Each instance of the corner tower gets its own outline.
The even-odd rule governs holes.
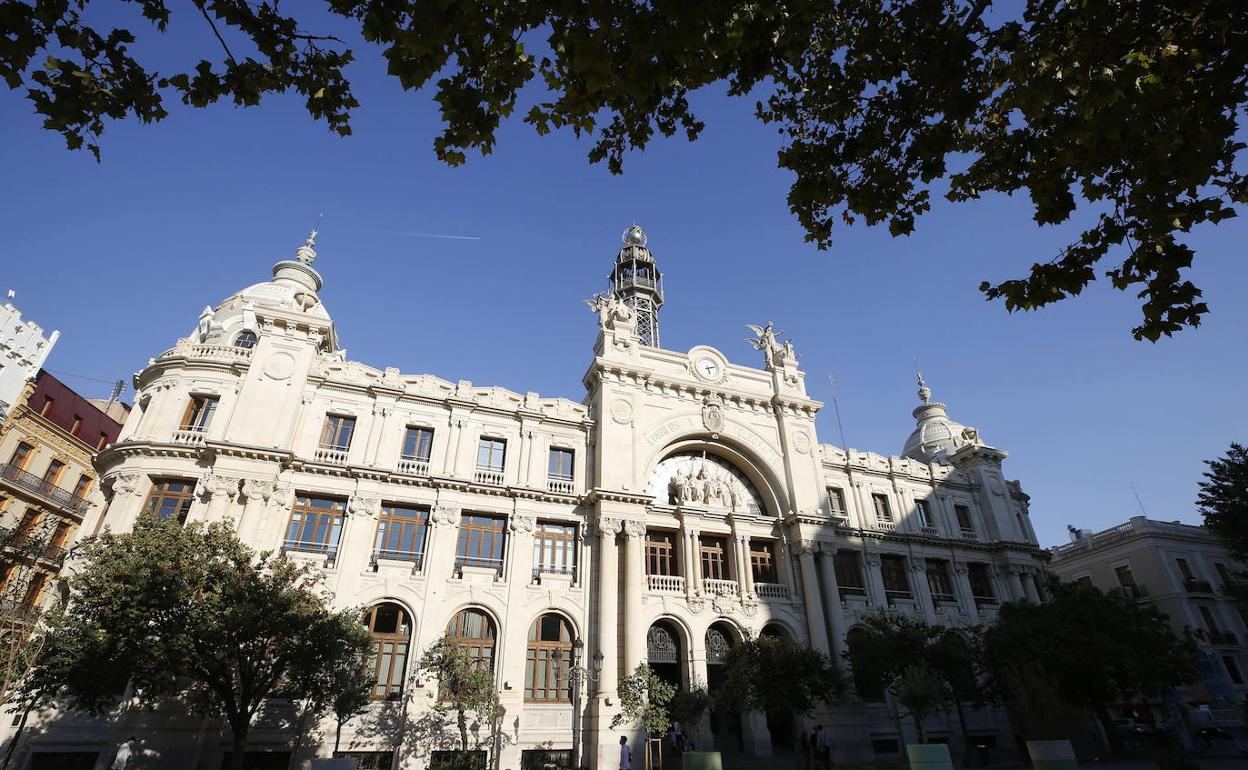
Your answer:
[[[647,235],[641,227],[633,225],[622,233],[623,245],[617,256],[610,278],[610,293],[635,311],[637,333],[642,344],[651,347],[660,347],[658,314],[663,302],[662,278],[654,259],[647,247]]]

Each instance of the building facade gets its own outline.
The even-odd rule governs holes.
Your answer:
[[[610,273],[610,289],[589,300],[598,330],[579,402],[370,367],[347,359],[323,302],[313,239],[260,282],[203,311],[194,330],[135,376],[136,403],[118,442],[97,460],[109,503],[92,527],[126,531],[145,510],[191,523],[229,521],[256,550],[279,550],[320,569],[338,607],[369,606],[364,620],[377,640],[375,704],[344,727],[342,748],[368,767],[426,768],[433,748],[400,726],[418,724],[437,687],[410,674],[410,662],[446,633],[467,645],[494,671],[505,712],[501,768],[541,767],[543,761],[614,769],[621,731],[609,727],[619,708],[617,679],[643,661],[680,686],[716,686],[728,648],[760,633],[783,635],[840,659],[862,614],[888,608],[961,628],[992,620],[1001,601],[1035,598],[1043,563],[1028,517],[1028,497],[1001,473],[1004,452],[984,444],[977,431],[954,422],[922,383],[915,430],[898,457],[820,444],[814,420],[822,405],[809,397],[792,342],[779,340],[770,324],[751,327],[761,365],[742,365],[709,345],[678,352],[657,347],[663,281],[643,231],[630,227]],[[104,752],[124,732],[140,728],[168,766],[217,768],[228,739],[220,725],[177,716],[133,713],[98,722],[46,713],[22,755]],[[901,751],[889,704],[854,702],[814,716],[834,733],[839,758],[858,759]],[[793,727],[761,714],[711,714],[695,740],[730,754],[764,755],[794,746]],[[252,734],[255,751],[289,752],[293,736],[263,714]],[[969,727],[987,739],[1011,734],[1002,713],[969,713]],[[300,762],[329,755],[333,726],[306,742]],[[584,688],[573,688],[569,668],[586,673]],[[954,726],[928,728],[956,739]]]
[[[1101,589],[1119,591],[1141,602],[1149,603],[1168,616],[1173,631],[1180,636],[1190,629],[1198,646],[1200,682],[1180,689],[1161,704],[1119,704],[1120,716],[1154,722],[1167,718],[1192,732],[1209,726],[1242,727],[1242,705],[1248,698],[1248,625],[1224,590],[1234,573],[1245,567],[1231,559],[1226,550],[1204,527],[1160,521],[1137,515],[1124,523],[1097,533],[1071,528],[1072,542],[1052,549],[1051,571],[1065,581],[1086,581]]]
[[[27,383],[34,379],[59,337],[59,330],[45,337],[42,327],[35,323],[22,318],[21,312],[12,302],[14,292],[10,291],[8,300],[0,306],[0,423],[4,420],[8,412],[24,393]]]

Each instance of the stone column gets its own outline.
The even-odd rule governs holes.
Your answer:
[[[810,540],[803,540],[794,544],[794,550],[798,553],[801,571],[802,585],[811,647],[826,654],[830,652],[826,629],[825,619],[814,559],[817,546],[815,542]]]
[[[969,568],[967,564],[962,562],[955,562],[952,566],[955,575],[954,579],[959,596],[959,600],[963,611],[971,622],[975,622],[978,617],[978,609],[974,599],[973,590],[969,580]]]
[[[741,568],[738,576],[743,598],[749,598],[754,596],[755,592],[750,550],[750,539],[748,535],[743,534],[737,536],[737,551]]]
[[[863,565],[866,587],[871,606],[878,608],[887,607],[887,599],[882,577],[880,556],[876,553],[863,553]]]
[[[1008,579],[1010,587],[1011,599],[1019,599],[1028,598],[1024,590],[1021,578],[1021,570],[1014,567],[1008,567]]]
[[[515,511],[508,518],[508,540],[505,567],[507,603],[509,607],[524,607],[525,597],[532,580],[534,566],[534,532],[536,525],[536,516],[526,511]],[[501,675],[502,689],[500,697],[508,713],[514,716],[522,712],[525,681],[525,661],[522,656],[514,654],[502,654],[499,659],[497,667]],[[525,621],[508,623],[503,638],[499,640],[505,650],[519,650],[525,647],[529,628],[527,624],[533,622],[531,617]]]
[[[835,547],[825,542],[821,548],[823,590],[831,636],[830,643],[834,663],[839,667],[842,660],[842,655],[845,649],[844,638],[846,627],[843,608],[840,599],[834,564]]]
[[[197,492],[206,504],[206,511],[197,515],[193,511],[187,520],[203,521],[210,524],[222,521],[226,518],[231,503],[239,493],[239,479],[212,474],[208,474],[197,485]]]
[[[112,531],[122,533],[131,531],[141,512],[152,483],[146,476],[136,473],[121,473],[111,478],[112,496],[107,510],[102,513],[96,524],[96,535],[106,524]]]
[[[602,516],[597,520],[599,570],[598,587],[598,649],[604,654],[603,667],[597,693],[605,700],[612,699],[616,692],[619,671],[618,648],[618,550],[616,538],[623,528],[623,521]]]
[[[257,543],[259,549],[280,551],[286,535],[293,499],[293,489],[288,485],[278,483],[274,485],[274,490],[261,518]]]
[[[646,629],[640,621],[642,613],[641,604],[641,593],[645,586],[643,543],[646,529],[643,522],[635,521],[628,521],[623,524],[625,537],[623,592],[625,603],[625,620],[622,631],[625,635],[625,655],[624,668],[626,672],[630,672],[639,664],[646,660]]]
[[[706,687],[709,680],[708,676],[707,653],[705,635],[701,638],[691,638],[687,640],[688,655],[687,660],[680,662],[688,666],[688,673],[686,683],[689,688],[698,687]],[[710,751],[720,747],[714,746],[714,735],[710,728],[709,714],[701,721],[697,734],[693,736],[697,749],[704,751]]]
[[[910,574],[911,589],[914,596],[917,608],[929,624],[936,624],[935,606],[931,590],[926,578],[926,566],[925,559],[918,557],[909,557],[908,562],[908,567]]]
[[[700,533],[696,530],[687,530],[690,557],[688,561],[688,574],[686,580],[692,593],[699,596],[702,592],[702,572],[700,558]]]
[[[239,521],[237,530],[239,539],[254,547],[257,543],[257,537],[260,532],[261,523],[267,504],[274,492],[274,482],[247,479],[242,482],[242,495],[244,499],[244,509]]]
[[[504,576],[511,586],[526,586],[533,582],[534,559],[533,536],[536,525],[536,518],[532,514],[516,512],[509,516],[508,526],[510,539],[507,549]]]
[[[1033,603],[1040,603],[1040,598],[1036,589],[1031,570],[1025,569],[1021,569],[1016,572],[1019,581],[1021,584],[1026,598]]]

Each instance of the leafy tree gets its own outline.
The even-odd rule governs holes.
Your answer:
[[[1020,8],[994,9],[991,0],[789,0],[761,3],[744,0],[558,0],[500,3],[399,0],[325,0],[334,22],[298,3],[298,13],[271,0],[194,0],[186,14],[209,28],[217,42],[190,71],[162,72],[139,61],[131,49],[139,34],[165,31],[172,13],[165,0],[129,0],[143,20],[103,32],[85,19],[89,0],[0,0],[0,73],[11,89],[23,89],[45,127],[96,153],[107,120],[132,116],[145,123],[162,120],[169,95],[198,108],[226,99],[240,106],[257,105],[270,93],[297,92],[312,117],[345,136],[356,101],[346,69],[355,55],[335,34],[309,32],[309,26],[349,26],[382,52],[391,75],[408,91],[431,87],[445,124],[432,149],[449,165],[464,163],[467,151],[491,152],[500,122],[518,112],[539,134],[561,129],[595,137],[588,156],[619,174],[626,152],[644,148],[656,134],[696,139],[705,126],[690,106],[690,92],[719,83],[734,97],[755,97],[757,118],[775,126],[783,142],[777,162],[796,176],[787,201],[812,241],[826,249],[838,220],[885,224],[894,236],[911,233],[935,191],[956,202],[996,193],[1028,195],[1038,224],[1091,221],[1081,236],[1018,279],[981,284],[988,299],[1003,299],[1008,310],[1035,309],[1080,293],[1101,270],[1119,290],[1138,289],[1143,317],[1132,334],[1152,341],[1198,323],[1208,309],[1198,288],[1183,276],[1195,254],[1182,240],[1192,228],[1232,217],[1248,198],[1238,133],[1245,104],[1248,6],[1238,0],[1027,0]]]
[[[1001,606],[997,622],[984,632],[985,662],[997,688],[1015,702],[1043,702],[1051,697],[1046,691],[1038,694],[1026,691],[1030,684],[1039,683],[1066,703],[1091,709],[1118,750],[1117,735],[1108,713],[1107,705],[1162,694],[1196,678],[1195,647],[1191,639],[1175,637],[1166,616],[1153,607],[1139,604],[1120,593],[1107,593],[1083,582],[1061,583],[1054,581],[1050,587],[1050,600],[1044,603],[1012,602]]]
[[[896,700],[914,720],[921,744],[927,744],[927,735],[923,719],[933,712],[944,708],[950,697],[948,686],[944,679],[924,662],[919,662],[905,667],[892,686],[891,691]]]
[[[713,701],[706,687],[695,687],[687,689],[681,689],[673,695],[667,707],[671,717],[672,721],[680,724],[685,735],[695,735]]]
[[[453,711],[462,752],[469,751],[469,714],[475,716],[478,721],[488,724],[487,741],[482,741],[479,732],[474,748],[479,749],[485,743],[494,746],[493,736],[501,716],[502,707],[495,686],[493,672],[473,659],[468,648],[445,636],[423,653],[417,668],[436,679],[438,684],[436,700],[432,708],[439,716]]]
[[[1205,481],[1200,482],[1197,503],[1204,520],[1204,524],[1223,544],[1234,558],[1240,561],[1248,561],[1248,449],[1237,443],[1232,443],[1225,456],[1204,462],[1210,469],[1203,474]]]
[[[316,571],[267,554],[256,555],[221,524],[198,530],[149,515],[140,517],[132,533],[103,535],[83,545],[84,565],[70,580],[71,598],[65,614],[45,634],[45,650],[24,686],[26,696],[39,702],[65,697],[67,705],[99,714],[111,710],[127,687],[145,705],[170,696],[182,697],[195,714],[224,719],[232,730],[232,768],[242,770],[250,721],[268,698],[327,700],[340,671],[356,669],[372,644],[355,611],[330,611],[318,590]]]
[[[756,711],[780,716],[788,723],[798,714],[808,714],[821,705],[832,705],[844,694],[845,684],[840,672],[827,656],[814,649],[780,637],[763,636],[733,645],[725,661],[723,682],[717,689],[715,696],[722,707],[739,712]]]
[[[651,736],[662,736],[671,725],[672,718],[668,708],[677,690],[675,686],[663,680],[646,663],[640,663],[632,673],[620,679],[618,686],[620,711],[612,718],[611,729],[627,723],[635,724]]]

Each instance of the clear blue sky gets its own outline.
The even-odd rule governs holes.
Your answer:
[[[111,124],[105,134],[103,163],[65,149],[60,136],[42,130],[24,99],[0,89],[0,291],[12,287],[26,316],[63,334],[48,365],[52,370],[107,380],[128,376],[192,329],[201,308],[268,276],[272,262],[289,257],[324,211],[317,266],[327,280],[322,295],[351,357],[371,365],[581,399],[596,323],[580,300],[604,288],[621,231],[634,221],[644,226],[667,282],[661,334],[666,348],[714,345],[739,364],[761,363],[743,340],[745,323],[774,320],[795,342],[812,396],[829,403],[819,418],[820,441],[840,444],[826,380],[835,373],[848,445],[894,455],[913,428],[913,356],[954,418],[978,427],[987,442],[1010,452],[1005,470],[1032,495],[1032,517],[1044,545],[1063,542],[1066,523],[1101,529],[1139,513],[1130,485],[1134,482],[1150,517],[1192,521],[1201,461],[1248,437],[1245,403],[1248,269],[1243,256],[1248,227],[1237,220],[1193,235],[1198,264],[1191,273],[1213,310],[1201,327],[1155,345],[1131,340],[1138,302],[1099,281],[1084,296],[1039,313],[1010,315],[976,291],[979,281],[1014,277],[1076,235],[1074,227],[1037,228],[1025,200],[999,198],[957,207],[937,203],[911,238],[892,239],[884,229],[842,228],[834,249],[823,253],[808,245],[784,201],[791,177],[776,168],[777,136],[752,118],[750,102],[707,91],[694,100],[708,126],[700,141],[657,140],[616,177],[584,160],[590,145],[565,133],[541,138],[515,120],[504,126],[494,154],[453,170],[438,163],[430,148],[439,120],[428,93],[403,93],[370,49],[360,43],[352,72],[359,101],[352,138],[338,138],[306,116],[296,98],[270,98],[260,109],[170,107],[171,117],[159,125]],[[214,54],[208,34],[183,12],[168,37],[149,46],[157,63]],[[108,384],[66,375],[66,381],[89,396],[106,396]],[[479,241],[414,237],[412,232],[475,236]]]

